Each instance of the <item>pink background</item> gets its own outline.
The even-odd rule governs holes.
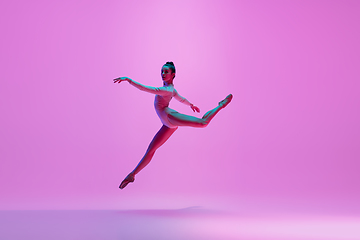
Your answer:
[[[360,51],[360,1],[134,1],[1,1],[0,6],[1,42],[0,47],[1,80],[0,91],[0,210],[19,209],[90,209],[187,207],[197,205],[236,206],[241,200],[314,202],[344,205],[360,201],[359,75]],[[179,128],[166,144],[159,149],[150,165],[138,175],[135,183],[122,190],[118,190],[119,183],[136,165],[144,153],[150,141],[161,125],[153,107],[154,96],[140,91],[125,83],[114,85],[112,79],[119,76],[127,76],[146,85],[161,86],[160,68],[167,61],[173,61],[178,69],[174,84],[178,92],[200,107],[202,114],[196,115],[187,107],[175,101],[171,101],[171,107],[183,113],[200,116],[213,107],[229,93],[234,95],[233,102],[216,117],[206,129]]]

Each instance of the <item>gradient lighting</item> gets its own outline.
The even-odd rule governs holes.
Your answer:
[[[360,191],[359,86],[358,76],[359,56],[359,1],[134,1],[93,1],[21,1],[0,3],[1,35],[0,136],[0,210],[82,209],[175,209],[199,206],[210,209],[243,208],[242,203],[247,203],[249,207],[268,206],[268,202],[283,202],[319,216],[336,214],[340,219],[359,216]],[[178,91],[202,110],[196,115],[187,107],[173,100],[170,106],[182,113],[199,116],[212,108],[230,92],[234,95],[232,103],[218,114],[206,129],[180,128],[156,153],[152,161],[125,190],[119,190],[118,185],[140,160],[153,136],[161,126],[153,107],[154,96],[140,91],[127,84],[113,84],[112,79],[121,76],[127,76],[146,85],[161,86],[160,68],[167,61],[173,61],[178,69],[174,84]]]
[[[286,239],[290,240],[295,239],[324,239],[328,240],[343,239],[360,239],[360,230],[359,232],[360,223],[359,219],[349,219],[335,218],[337,219],[307,217],[307,218],[302,217],[299,219],[292,217],[283,219],[250,219],[232,218],[216,219],[210,219],[206,218],[196,221],[188,221],[187,224],[191,225],[193,229],[197,229],[193,234],[203,237],[207,237],[211,239]]]

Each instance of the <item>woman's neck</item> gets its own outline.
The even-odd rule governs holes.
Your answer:
[[[163,86],[170,86],[174,84],[171,82],[165,82],[164,81]]]

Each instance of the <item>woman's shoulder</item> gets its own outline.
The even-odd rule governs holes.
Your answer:
[[[171,85],[171,88],[170,88],[173,94],[173,96],[178,94],[176,89],[175,89],[174,85]]]
[[[174,85],[167,85],[169,86],[164,86],[163,89],[167,89],[165,90],[172,92],[176,92],[176,88],[175,90]]]
[[[175,87],[173,86],[175,85],[170,85],[166,86],[169,90],[174,91],[176,91]]]

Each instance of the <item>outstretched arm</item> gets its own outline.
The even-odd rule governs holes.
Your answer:
[[[190,106],[193,111],[200,112],[200,109],[191,103],[185,98],[178,94],[178,92],[174,89],[175,94],[174,97],[175,99],[184,104]]]
[[[133,80],[127,77],[121,77],[114,79],[114,83],[119,83],[123,81],[127,81],[128,82],[133,86],[142,91],[143,91],[159,95],[168,95],[172,93],[173,92],[169,91],[166,87],[153,87],[144,85]]]

